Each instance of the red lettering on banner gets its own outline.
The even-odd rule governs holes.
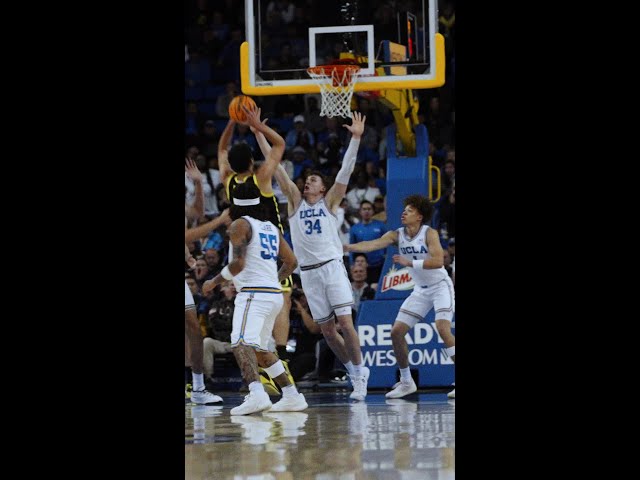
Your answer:
[[[392,269],[389,273],[383,277],[383,284],[381,290],[383,292],[393,289],[403,290],[407,288],[395,288],[409,283],[409,288],[413,287],[412,283],[413,281],[407,270],[396,271]]]

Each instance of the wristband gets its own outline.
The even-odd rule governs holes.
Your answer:
[[[226,280],[232,280],[233,276],[229,270],[228,265],[224,267],[220,273],[221,276]]]

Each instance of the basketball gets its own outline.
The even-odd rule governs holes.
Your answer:
[[[243,106],[250,110],[254,107],[256,107],[256,103],[251,97],[243,95],[239,95],[234,97],[230,104],[228,109],[230,118],[239,123],[246,123],[246,115],[242,107]]]

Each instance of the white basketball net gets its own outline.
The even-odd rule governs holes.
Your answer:
[[[358,75],[360,67],[356,65],[350,65],[343,69],[332,65],[312,67],[307,70],[308,74],[313,78],[320,87],[322,98],[321,110],[320,115],[331,117],[339,116],[345,118],[352,118],[351,105],[351,101]]]

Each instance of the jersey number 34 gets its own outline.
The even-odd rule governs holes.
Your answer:
[[[307,230],[305,230],[305,234],[312,234],[315,229],[320,235],[321,231],[321,226],[319,222],[321,220],[317,219],[315,223],[310,220],[305,220],[305,225],[307,228]]]

